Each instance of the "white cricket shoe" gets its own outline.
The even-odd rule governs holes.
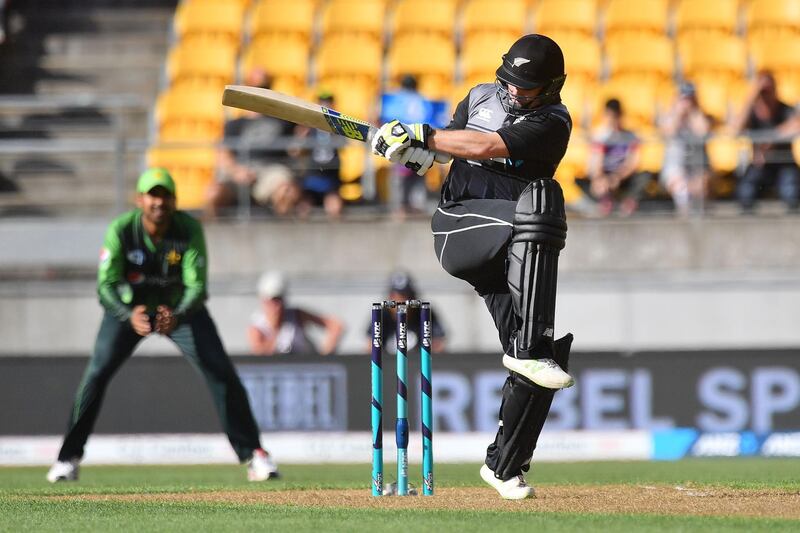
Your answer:
[[[253,455],[248,464],[247,476],[249,481],[264,481],[273,478],[278,478],[280,475],[277,466],[268,453],[262,449],[255,449]]]
[[[46,476],[46,478],[49,482],[54,483],[61,481],[77,481],[79,476],[79,459],[73,459],[69,461],[58,461],[51,467]]]
[[[507,481],[503,481],[495,477],[494,473],[485,463],[480,470],[481,478],[498,492],[502,498],[510,500],[520,500],[535,496],[534,488],[528,485],[522,474],[518,475]]]
[[[545,388],[554,389],[561,389],[571,387],[574,383],[574,379],[566,372],[552,359],[519,359],[505,354],[502,360],[503,364],[506,368],[523,376],[535,383]]]

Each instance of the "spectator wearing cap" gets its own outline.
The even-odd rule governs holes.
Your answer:
[[[677,212],[681,215],[687,215],[692,209],[693,205],[701,206],[707,192],[710,169],[705,143],[712,126],[712,118],[702,110],[698,102],[695,87],[691,82],[685,82],[680,85],[678,96],[669,113],[664,116],[659,125],[660,130],[666,141],[665,152],[660,179],[662,184],[672,197]]]
[[[300,176],[302,195],[298,208],[301,215],[307,214],[312,208],[321,206],[328,217],[338,219],[343,211],[343,200],[338,192],[341,186],[340,175],[341,162],[338,150],[345,145],[345,139],[327,132],[302,126],[296,126],[294,142],[289,151]],[[316,98],[322,107],[334,108],[334,97],[332,93],[322,90]]]
[[[407,271],[395,271],[390,275],[388,290],[388,301],[403,302],[419,299],[414,281]],[[384,308],[382,315],[382,337],[384,350],[388,353],[393,353],[395,349],[397,324],[396,313],[396,308]],[[431,310],[432,332],[432,350],[436,353],[441,353],[446,349],[445,336],[445,330],[440,322],[436,318],[436,312],[432,305]],[[419,342],[418,331],[419,317],[419,309],[415,307],[409,307],[407,316],[408,324],[413,325],[408,328],[408,351],[416,348]],[[368,347],[371,351],[372,325],[370,321],[366,330],[366,335],[368,339]]]
[[[292,307],[287,304],[287,294],[288,284],[283,274],[276,271],[263,273],[258,282],[258,292],[260,307],[252,316],[247,332],[252,355],[298,354],[309,355],[330,355],[335,353],[344,328],[340,320],[332,316],[319,315],[303,309]],[[324,328],[322,340],[318,348],[308,334],[308,329],[314,326]]]

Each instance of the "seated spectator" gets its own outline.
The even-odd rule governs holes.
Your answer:
[[[340,165],[339,148],[343,147],[345,142],[343,138],[324,131],[297,125],[295,132],[296,145],[290,149],[290,153],[295,160],[301,174],[302,200],[299,208],[305,212],[314,207],[322,206],[326,214],[331,218],[339,218],[343,208],[343,200],[338,192],[341,184],[340,177]],[[333,94],[323,91],[318,94],[318,103],[324,107],[335,108]]]
[[[743,108],[732,127],[735,134],[747,134],[754,137],[752,161],[738,183],[737,198],[743,210],[747,212],[752,211],[757,197],[768,187],[776,186],[778,195],[792,211],[797,210],[800,199],[800,173],[792,155],[790,138],[797,130],[797,113],[792,107],[778,99],[774,76],[769,71],[760,71],[757,76]]]
[[[640,141],[633,132],[623,127],[623,110],[619,100],[612,98],[607,101],[604,108],[604,123],[592,137],[589,167],[590,194],[598,203],[600,215],[607,216],[614,210],[615,204],[619,203],[621,214],[630,215],[638,208],[639,198],[649,179],[647,175],[638,172]]]
[[[710,169],[708,157],[706,152],[705,141],[712,127],[712,120],[699,106],[694,85],[687,82],[680,85],[678,97],[671,110],[663,119],[660,125],[660,130],[666,141],[664,160],[661,175],[661,182],[672,198],[678,213],[682,215],[688,214],[693,203],[701,206],[706,196]]]
[[[419,299],[415,284],[410,275],[404,271],[396,271],[390,275],[387,300],[398,302],[402,302]],[[396,308],[388,308],[384,307],[382,315],[382,339],[384,351],[388,353],[394,353],[396,349],[396,333],[397,327]],[[409,325],[407,333],[408,348],[409,352],[418,346],[419,342],[418,332],[420,320],[419,309],[411,306],[408,310],[407,321]],[[431,348],[434,353],[441,353],[446,349],[445,336],[445,331],[441,323],[435,319],[436,313],[431,306],[432,337]],[[372,325],[370,320],[366,332],[369,350],[371,350]]]
[[[260,309],[253,314],[248,330],[248,339],[253,355],[299,354],[328,355],[335,353],[343,331],[342,321],[334,317],[319,315],[306,310],[289,306],[286,301],[287,291],[287,283],[281,272],[272,271],[263,274],[258,283],[258,294],[260,301]],[[324,328],[324,336],[318,348],[308,335],[308,329],[313,326]]]
[[[225,125],[223,142],[218,152],[218,166],[221,179],[210,187],[208,194],[207,214],[215,217],[222,208],[235,206],[243,202],[268,208],[275,214],[281,216],[290,214],[300,199],[300,190],[288,167],[289,158],[286,149],[294,128],[294,124],[246,110],[241,117],[228,121]],[[246,80],[248,85],[266,88],[271,87],[271,78],[265,71],[256,69],[249,74]]]

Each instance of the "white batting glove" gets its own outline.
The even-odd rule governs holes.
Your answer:
[[[435,152],[418,147],[410,146],[404,150],[398,162],[421,176],[423,176],[431,167],[434,161]]]
[[[374,154],[384,157],[390,161],[395,163],[399,162],[402,155],[409,147],[425,148],[428,136],[431,130],[430,126],[426,124],[414,124],[408,125],[401,123],[396,119],[381,126],[376,133],[372,140],[372,150]]]

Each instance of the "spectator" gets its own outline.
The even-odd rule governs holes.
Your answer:
[[[684,215],[689,213],[692,203],[702,203],[706,196],[710,169],[704,141],[712,128],[712,120],[699,106],[695,88],[693,84],[686,82],[680,85],[679,95],[670,113],[665,116],[660,126],[660,130],[666,141],[664,160],[661,175],[661,182],[671,196],[679,214]]]
[[[401,79],[401,89],[397,92],[384,95],[382,99],[382,105],[381,116],[399,120],[404,123],[431,122],[431,104],[425,97],[418,92],[417,80],[414,76],[406,75]],[[423,212],[427,195],[427,189],[424,176],[419,176],[413,171],[400,164],[392,164],[390,174],[390,205],[393,213],[401,218],[409,214]]]
[[[268,208],[277,215],[281,216],[290,214],[300,199],[300,191],[287,165],[289,160],[286,148],[295,126],[287,122],[246,110],[241,117],[228,121],[225,126],[223,143],[218,152],[218,165],[222,180],[213,184],[208,191],[207,213],[215,217],[222,208],[234,206],[243,202]],[[249,74],[246,80],[248,85],[266,88],[271,87],[271,78],[265,71],[256,69]]]
[[[341,321],[334,317],[317,315],[306,310],[288,306],[286,301],[287,283],[281,272],[272,271],[263,274],[258,283],[258,295],[260,299],[260,309],[253,314],[248,330],[248,337],[252,354],[257,355],[293,354],[332,355],[336,350],[344,328]],[[307,328],[314,325],[324,328],[324,336],[318,349],[308,335]]]
[[[619,202],[621,214],[630,215],[638,208],[639,198],[649,179],[647,175],[638,172],[640,141],[633,132],[623,127],[623,109],[619,99],[611,98],[604,105],[604,123],[592,138],[589,168],[590,194],[598,201],[600,214],[607,216],[613,211],[615,202]]]
[[[343,138],[321,130],[298,126],[295,130],[295,137],[298,142],[290,151],[291,156],[297,160],[302,174],[302,192],[301,209],[306,212],[315,206],[322,206],[326,214],[331,218],[339,218],[343,208],[343,201],[339,193],[340,183],[340,165],[339,148],[345,144]],[[318,93],[318,103],[325,107],[334,108],[334,98],[331,93],[325,91]]]
[[[754,137],[752,161],[738,183],[737,192],[738,201],[745,212],[751,211],[759,194],[767,187],[776,186],[778,195],[792,212],[797,209],[800,198],[800,172],[792,156],[790,137],[797,127],[798,114],[793,108],[778,99],[775,79],[769,71],[760,71],[757,76],[743,109],[735,121],[732,129],[736,135],[746,133]]]
[[[419,299],[415,284],[410,275],[404,271],[396,271],[390,275],[388,291],[388,300],[399,302]],[[396,308],[384,308],[382,315],[382,339],[384,350],[388,353],[393,353],[396,346],[396,331],[397,327]],[[416,348],[419,342],[418,331],[418,326],[420,319],[418,308],[409,307],[407,319],[409,326],[407,333],[408,351]],[[432,341],[431,347],[433,352],[441,353],[446,349],[445,342],[445,330],[439,321],[435,319],[436,314],[432,306],[431,311],[432,327],[431,331]],[[369,323],[366,332],[368,340],[368,347],[371,351],[372,324]]]

